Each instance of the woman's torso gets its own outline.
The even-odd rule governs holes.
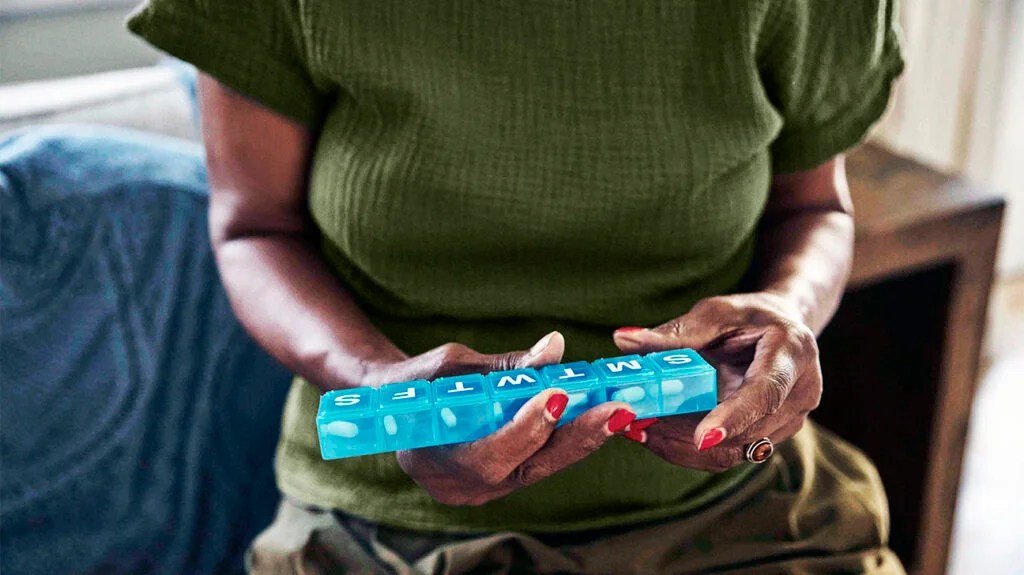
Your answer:
[[[733,289],[749,266],[757,221],[766,199],[771,171],[768,148],[782,123],[760,83],[756,59],[764,9],[747,1],[699,2],[340,2],[315,0],[302,3],[302,23],[313,80],[334,91],[311,167],[310,209],[323,234],[324,253],[376,325],[411,355],[456,340],[490,353],[524,348],[552,328],[566,334],[568,361],[617,354],[609,335],[616,326],[656,324],[683,313],[698,299]],[[597,527],[669,516],[693,508],[744,478],[747,468],[716,476],[670,466],[637,445],[617,439],[585,461],[552,478],[482,507],[445,507],[434,502],[403,474],[390,454],[327,462],[320,460],[313,424],[318,392],[298,379],[289,397],[277,468],[282,489],[293,497],[405,528],[450,531],[509,529],[547,531]]]

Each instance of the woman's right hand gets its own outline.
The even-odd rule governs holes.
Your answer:
[[[556,425],[568,402],[568,396],[563,390],[552,388],[544,391],[529,400],[507,424],[491,435],[469,443],[399,451],[397,457],[401,468],[436,500],[447,505],[481,505],[545,478],[581,460],[598,449],[613,435],[624,430],[636,417],[628,405],[620,402],[605,403],[584,412],[571,422],[556,430]],[[564,349],[564,339],[557,331],[539,340],[530,350],[496,354],[483,354],[461,344],[447,344],[417,356],[369,369],[363,384],[377,386],[390,382],[437,378],[444,376],[542,366],[560,362]]]

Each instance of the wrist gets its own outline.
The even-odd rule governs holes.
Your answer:
[[[387,371],[396,364],[405,360],[409,357],[389,342],[382,345],[372,345],[367,343],[330,354],[324,360],[324,371],[326,375],[324,385],[319,386],[326,390],[368,386],[375,387],[381,384],[380,374]]]
[[[807,298],[792,286],[780,285],[771,285],[762,289],[758,292],[769,300],[774,308],[781,314],[803,325],[811,327],[811,320],[814,316],[813,305],[809,303]]]

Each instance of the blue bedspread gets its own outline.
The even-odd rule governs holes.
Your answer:
[[[206,232],[206,184],[201,149],[194,144],[112,128],[52,127],[0,135],[0,450],[0,572],[13,574],[96,573],[220,573],[241,571],[241,557],[249,540],[270,521],[278,499],[271,465],[289,374],[252,342],[233,316],[216,271]]]

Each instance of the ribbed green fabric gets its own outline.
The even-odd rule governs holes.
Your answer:
[[[310,208],[324,235],[324,254],[376,324],[410,354],[456,340],[489,352],[525,348],[552,328],[567,335],[567,361],[616,354],[609,332],[622,325],[652,325],[681,314],[702,297],[733,290],[748,267],[771,173],[813,167],[860,140],[886,106],[892,80],[901,71],[892,4],[883,0],[664,0],[527,1],[151,0],[130,16],[129,29],[266,106],[320,131],[310,180]],[[707,503],[750,475],[747,467],[717,476],[670,466],[635,444],[616,439],[595,455],[553,478],[481,507],[445,507],[434,502],[399,469],[392,455],[323,462],[319,456],[313,424],[318,395],[313,387],[297,379],[288,400],[277,464],[282,491],[310,503],[340,509],[390,525],[436,531],[512,529],[540,532],[600,527],[673,516]]]

